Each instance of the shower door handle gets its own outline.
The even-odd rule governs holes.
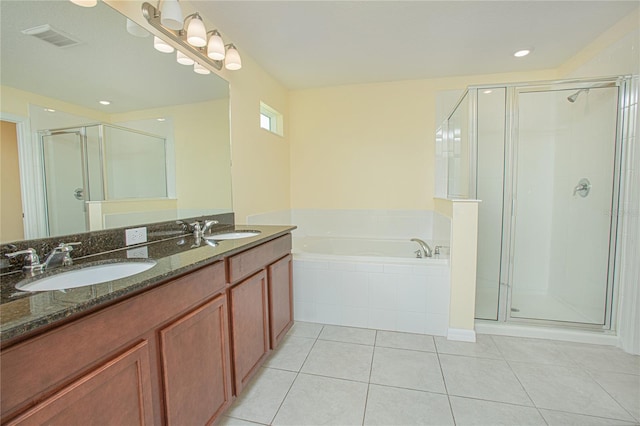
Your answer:
[[[84,200],[84,189],[82,188],[76,188],[74,191],[74,197],[78,200]]]
[[[591,188],[591,184],[589,180],[586,178],[582,178],[574,188],[573,193],[573,197],[577,194],[584,198],[588,196]]]

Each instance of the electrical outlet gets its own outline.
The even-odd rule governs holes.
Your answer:
[[[127,258],[148,258],[148,247],[146,246],[141,246],[143,247],[134,248],[127,250]]]
[[[146,227],[138,227],[140,228],[125,229],[125,238],[127,246],[132,245],[139,244],[147,242],[147,231]]]

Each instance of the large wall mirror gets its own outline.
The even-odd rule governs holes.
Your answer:
[[[153,36],[135,36],[127,31],[128,19],[101,1],[93,8],[79,7],[68,1],[2,1],[0,29],[1,33],[0,114],[2,121],[2,169],[0,242],[60,235],[232,211],[228,83],[215,74],[203,75],[194,73],[193,67],[177,64],[176,53],[160,53],[153,48]],[[108,106],[98,101],[111,101]]]

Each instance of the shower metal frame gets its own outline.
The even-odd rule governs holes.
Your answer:
[[[445,130],[449,119],[468,95],[469,111],[469,171],[468,192],[471,199],[477,199],[478,142],[477,137],[477,108],[478,90],[505,89],[505,121],[502,208],[502,234],[500,264],[497,321],[535,325],[559,325],[571,328],[607,331],[614,331],[618,302],[617,298],[619,261],[617,253],[620,242],[618,225],[621,183],[622,178],[621,169],[626,153],[625,142],[627,129],[624,108],[629,102],[633,86],[632,82],[633,76],[624,75],[610,77],[515,83],[476,85],[468,86],[459,99],[445,121]],[[607,273],[605,313],[603,325],[554,320],[521,318],[512,317],[510,312],[513,277],[513,253],[515,240],[514,225],[514,207],[517,194],[513,194],[517,179],[516,159],[518,140],[518,94],[524,92],[545,92],[549,91],[590,89],[603,87],[618,87],[618,93],[613,180]]]
[[[83,188],[85,196],[83,206],[85,214],[85,224],[89,223],[89,213],[86,206],[87,201],[109,201],[108,192],[108,183],[106,177],[106,156],[104,152],[105,146],[104,142],[105,138],[104,130],[105,126],[141,135],[157,138],[165,141],[163,146],[165,161],[165,178],[167,175],[167,138],[154,134],[134,129],[111,124],[97,122],[74,126],[42,130],[38,131],[40,166],[43,178],[43,188],[45,223],[47,235],[50,235],[49,213],[44,152],[44,142],[43,137],[59,134],[69,134],[74,133],[80,135],[80,145],[82,164],[82,170]],[[102,196],[100,200],[91,200],[89,176],[88,145],[87,132],[88,127],[98,127],[98,152],[100,168],[100,175],[102,178]],[[168,181],[165,181],[165,189],[168,199],[169,188]]]

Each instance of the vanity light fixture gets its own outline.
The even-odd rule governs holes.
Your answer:
[[[183,20],[182,25],[178,30],[164,24],[163,17],[165,12],[164,8],[161,10],[145,1],[142,6],[143,15],[151,25],[182,48],[183,52],[188,51],[198,57],[194,64],[194,72],[203,73],[203,69],[208,70],[207,65],[221,71],[223,64],[227,70],[238,70],[242,67],[240,55],[236,47],[232,44],[225,45],[219,32],[215,30],[207,32],[203,21],[198,12],[190,14]],[[159,38],[154,36],[154,47],[162,52],[172,52],[174,49],[165,42],[161,43],[169,47],[173,50],[161,50],[160,42],[155,41]],[[164,0],[166,4],[174,1],[178,7],[177,0]],[[187,63],[178,60],[182,65]],[[194,57],[194,55],[185,55],[187,57]]]
[[[54,109],[48,108],[44,108],[44,111],[50,113],[54,113],[57,111]]]
[[[111,104],[111,101],[105,100],[100,100],[99,102],[101,105],[105,105],[106,106]]]
[[[156,120],[160,122],[162,122],[166,121],[166,118],[160,117],[162,118],[157,118]]]
[[[86,7],[93,7],[97,5],[97,0],[69,0],[73,3],[79,6]]]
[[[512,55],[519,58],[521,57],[524,57],[530,54],[532,50],[533,49],[525,49],[517,51]]]

